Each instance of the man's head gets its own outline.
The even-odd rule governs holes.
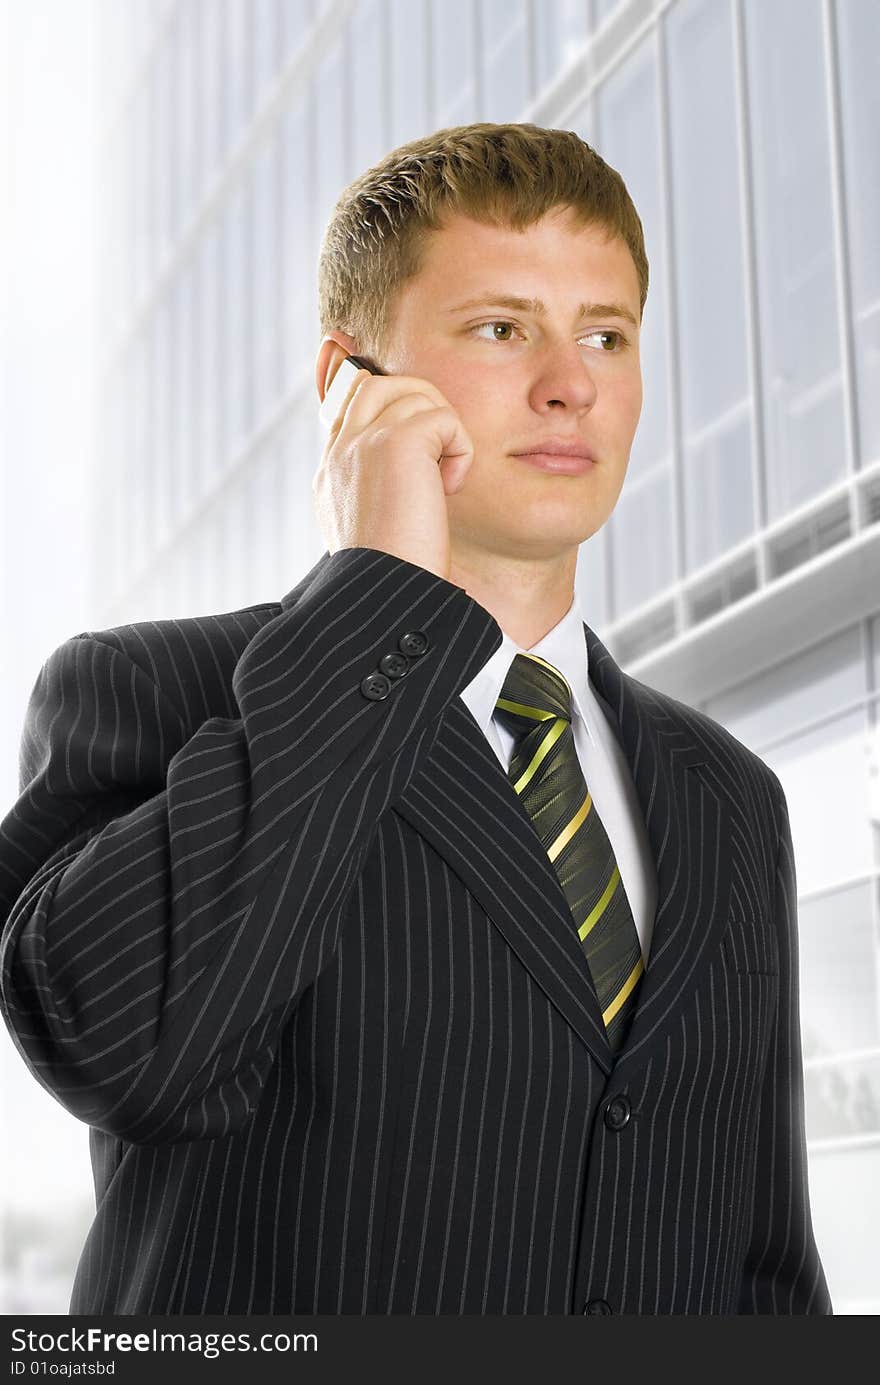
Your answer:
[[[320,393],[345,351],[369,357],[387,371],[427,378],[450,400],[474,443],[475,459],[462,490],[447,498],[453,549],[546,560],[570,551],[607,521],[620,492],[641,407],[639,332],[649,282],[641,222],[620,176],[573,132],[526,125],[480,124],[444,130],[396,149],[345,189],[326,228],[319,260],[319,308],[323,339],[315,371]],[[577,441],[592,450],[597,464],[582,476],[556,475],[537,469],[515,454],[549,438]],[[505,297],[542,301],[544,308],[506,305]],[[483,306],[459,306],[476,298]]]

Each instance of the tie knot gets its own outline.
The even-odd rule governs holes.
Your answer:
[[[495,706],[496,715],[503,725],[518,738],[539,723],[550,718],[560,718],[571,723],[571,690],[563,675],[553,666],[538,656],[518,652],[512,661]]]

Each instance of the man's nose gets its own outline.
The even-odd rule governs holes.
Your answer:
[[[597,384],[595,376],[584,356],[581,348],[549,350],[543,369],[539,374],[535,386],[537,407],[564,406],[576,412],[592,407],[597,398]]]

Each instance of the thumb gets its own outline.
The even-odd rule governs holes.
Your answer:
[[[455,454],[457,455],[440,457],[439,468],[446,495],[458,493],[463,486],[472,461],[472,454]]]

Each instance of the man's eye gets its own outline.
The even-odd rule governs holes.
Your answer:
[[[514,323],[503,320],[494,320],[481,323],[474,326],[470,330],[475,333],[487,327],[496,328],[494,327],[514,328]],[[499,340],[506,341],[511,339],[508,337],[501,338],[493,335],[493,340]]]
[[[609,329],[598,329],[587,335],[593,337],[613,338],[614,342],[610,350],[615,350],[624,341],[623,334],[617,331]],[[608,349],[603,346],[603,350]]]

